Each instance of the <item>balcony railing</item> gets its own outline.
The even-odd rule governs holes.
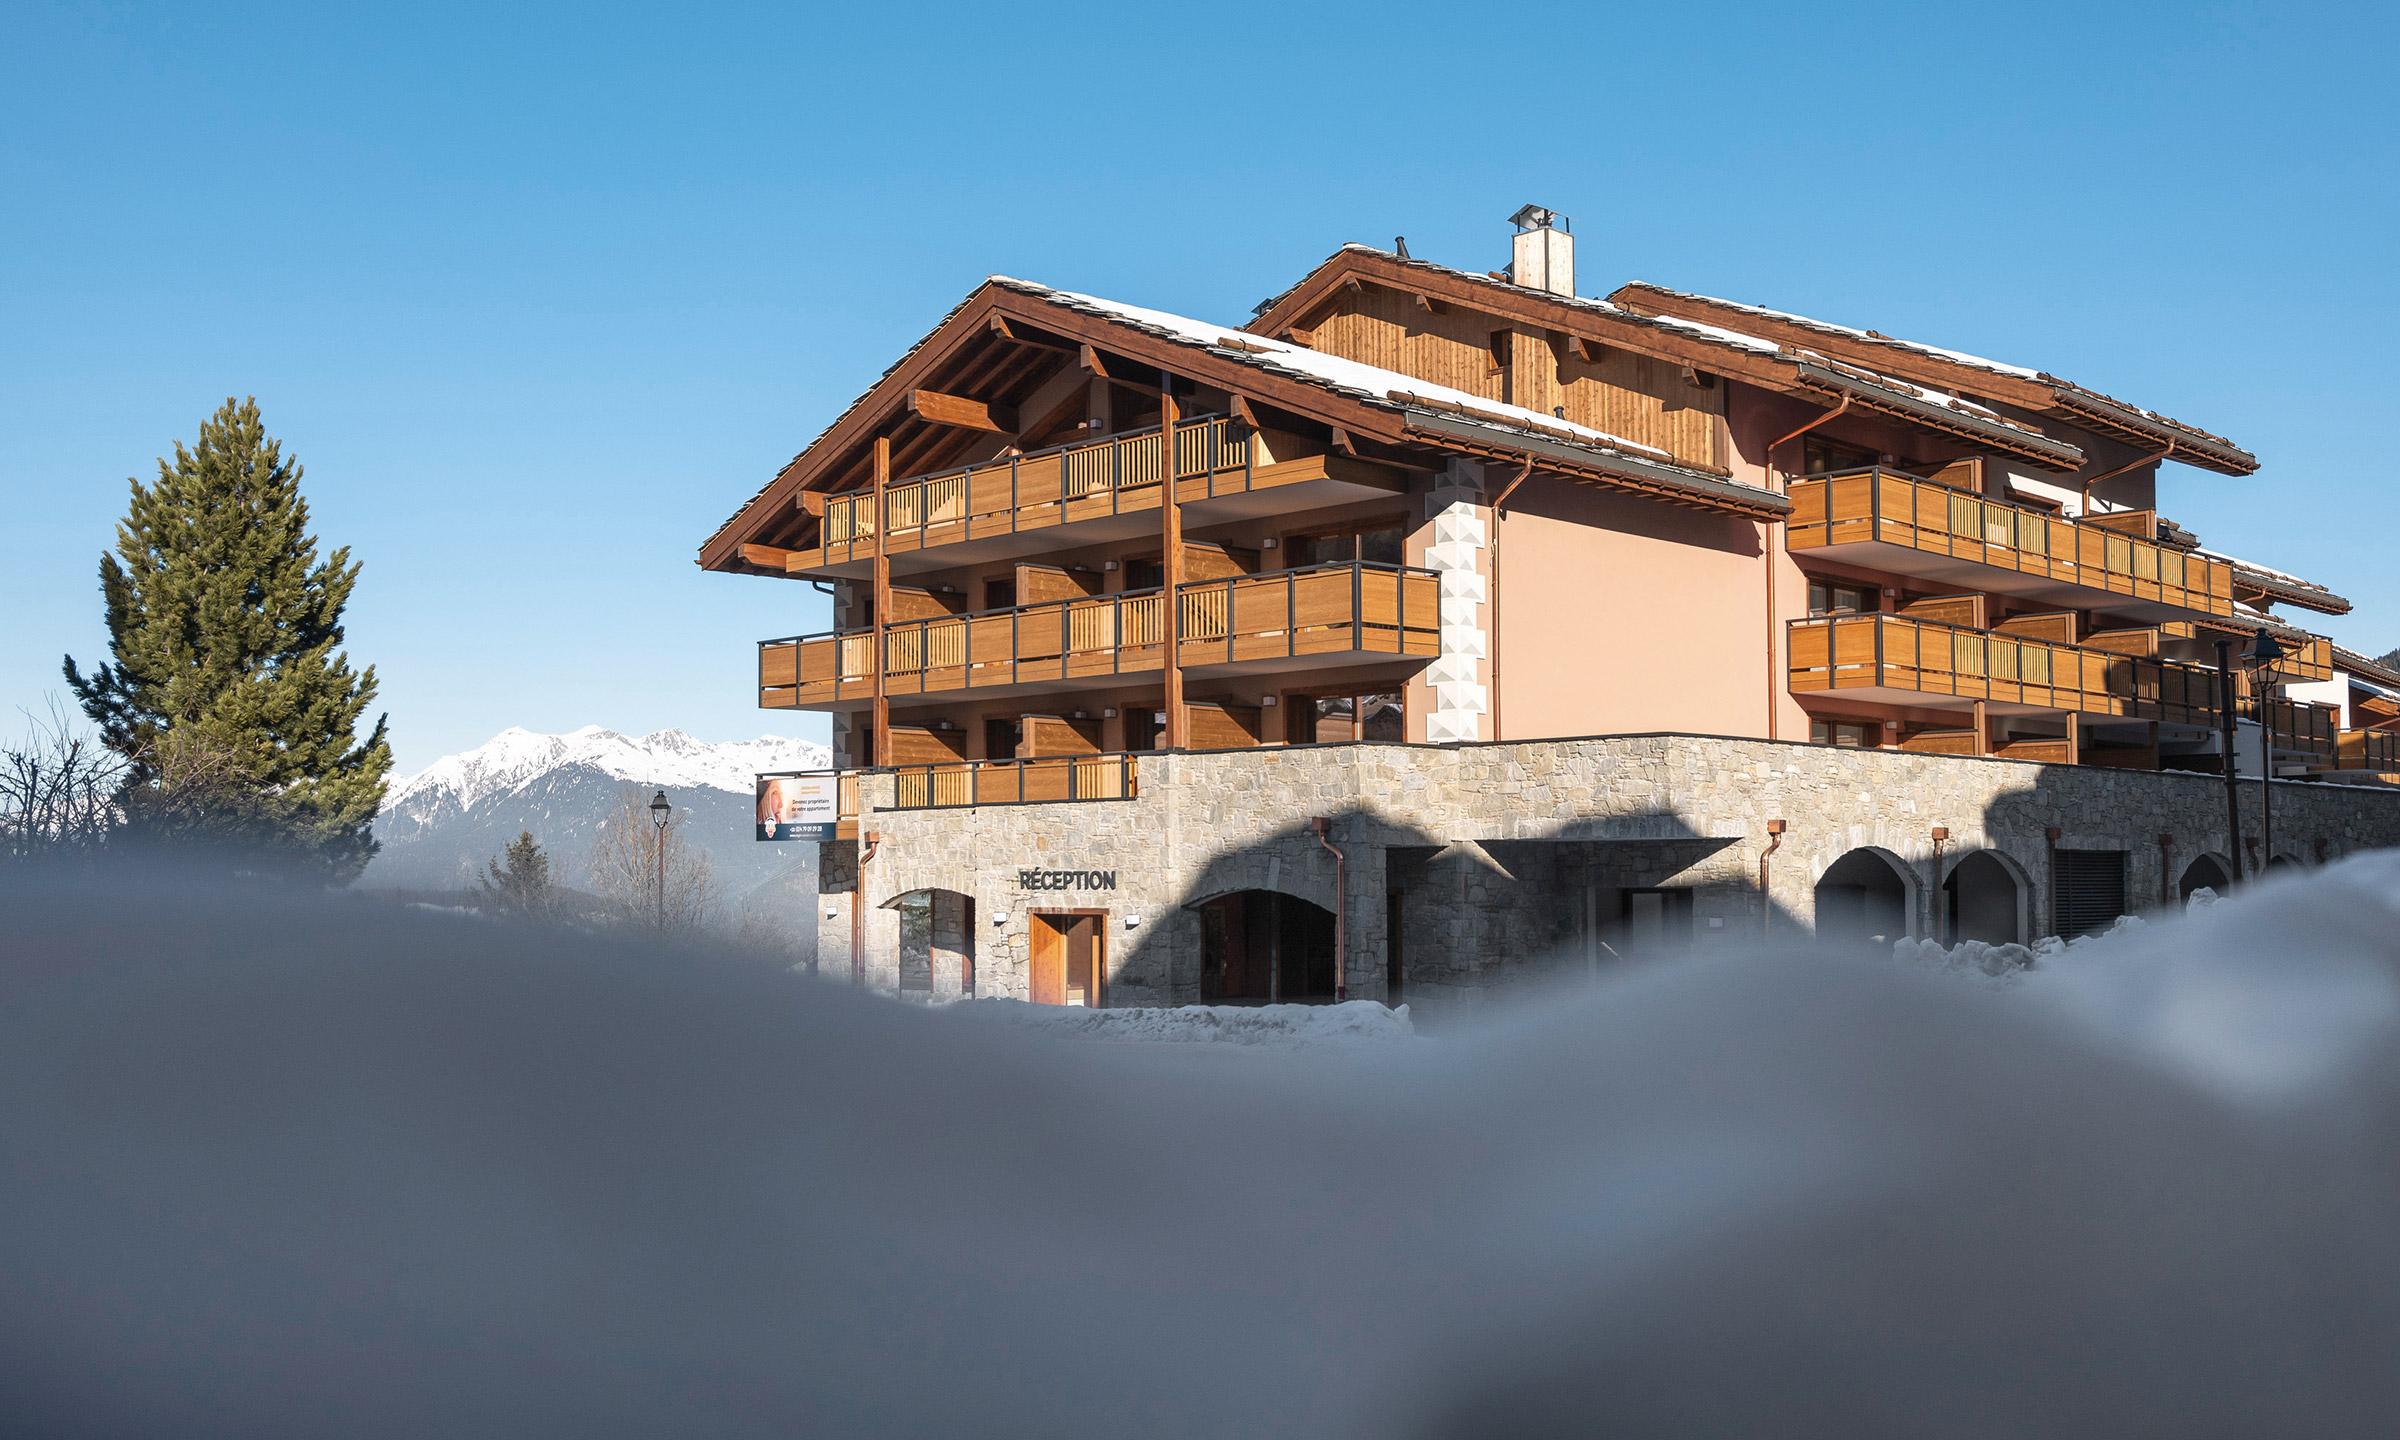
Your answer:
[[[1106,754],[960,762],[895,768],[895,810],[906,810],[1082,801],[1134,799],[1138,792],[1138,768],[1134,754]]]
[[[2333,768],[2393,774],[2400,773],[2400,732],[2380,730],[2345,730],[2338,733]]]
[[[885,549],[908,551],[1155,508],[1160,505],[1161,432],[1154,427],[982,463],[885,486]],[[1224,417],[1197,417],[1176,427],[1175,472],[1179,482],[1198,482],[1198,498],[1248,490],[1255,471],[1256,449],[1249,429]],[[818,550],[804,553],[806,568],[841,565],[872,555],[876,525],[872,493],[833,496],[826,501]]]
[[[2082,524],[2035,508],[1982,497],[1950,486],[1879,467],[1794,481],[1789,488],[1794,509],[1787,521],[1787,542],[1794,551],[1832,550],[1842,546],[1875,543],[2212,616],[2232,614],[2232,574],[2230,565],[2092,524]]]
[[[1179,656],[1184,667],[1350,654],[1432,658],[1438,651],[1438,577],[1426,570],[1369,562],[1337,562],[1301,569],[1188,583],[1179,590]],[[1153,589],[894,623],[885,628],[886,696],[900,697],[1156,672],[1164,668],[1164,591]],[[873,632],[856,630],[760,642],[759,703],[768,708],[831,706],[873,697]]]
[[[2212,726],[2218,713],[2215,672],[2197,665],[2133,657],[2073,645],[1992,633],[1886,613],[1796,620],[1789,625],[1790,688],[1799,693],[1882,689],[1917,696],[1952,697],[2090,715]]]

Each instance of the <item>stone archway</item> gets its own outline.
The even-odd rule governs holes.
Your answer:
[[[2188,903],[2195,891],[2205,887],[2220,896],[2226,894],[2232,884],[2228,864],[2214,853],[2202,853],[2187,864],[2177,882],[2178,901]]]
[[[1814,885],[1815,925],[1818,938],[1839,943],[1886,943],[1916,934],[1917,883],[1908,866],[1890,851],[1871,846],[1850,850],[1829,865]]]
[[[971,998],[976,992],[974,918],[977,909],[972,895],[934,886],[901,892],[883,904],[898,914],[899,926],[897,989],[901,995],[937,999]]]
[[[1201,927],[1201,1001],[1208,1004],[1330,1003],[1335,999],[1334,916],[1329,909],[1279,890],[1245,889],[1217,895],[1187,906],[1198,915]]]
[[[1941,897],[1943,922],[1939,927],[1941,938],[1951,945],[1974,939],[1988,944],[2025,943],[2026,915],[2031,888],[2014,861],[1994,850],[1978,849],[1961,856],[1943,880]]]

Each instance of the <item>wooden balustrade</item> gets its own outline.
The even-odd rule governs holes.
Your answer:
[[[1138,794],[1138,768],[1136,756],[1119,752],[1095,755],[1053,756],[895,768],[894,810],[1130,799]]]
[[[1346,654],[1432,658],[1438,651],[1438,578],[1430,571],[1364,562],[1339,562],[1305,569],[1196,582],[1181,587],[1179,652],[1186,667]],[[1042,603],[986,612],[896,622],[885,627],[886,695],[907,696],[1161,671],[1164,665],[1164,593],[1150,590]],[[871,632],[850,632],[763,642],[759,649],[760,705],[771,708],[829,706],[869,698],[874,688]]]
[[[2332,768],[2400,775],[2400,732],[2381,730],[2343,730],[2338,733]]]
[[[886,548],[907,551],[1159,506],[1163,447],[1155,428],[998,459],[931,476],[906,480],[886,486],[883,520]],[[1256,450],[1250,430],[1225,417],[1188,420],[1175,432],[1176,473],[1179,484],[1196,481],[1198,498],[1247,489],[1256,474]],[[877,523],[871,493],[829,496],[822,517],[819,543],[802,570],[848,563],[872,548]]]
[[[1908,695],[1992,701],[2094,716],[2135,718],[2204,725],[2213,724],[2217,711],[2214,672],[2202,666],[2143,658],[2045,640],[1970,630],[1887,613],[1797,620],[1790,625],[1790,684],[1795,693],[1885,689]]]
[[[1971,494],[1951,486],[1886,469],[1874,468],[1794,481],[1789,488],[1794,510],[1786,522],[1787,543],[1794,552],[1833,551],[1848,545],[1879,544],[1951,561],[1963,561],[2037,579],[2218,617],[2233,614],[2232,568],[2223,562],[2123,533],[2096,522],[2079,522],[2032,507]],[[1904,568],[1907,561],[1877,558],[1875,568]]]

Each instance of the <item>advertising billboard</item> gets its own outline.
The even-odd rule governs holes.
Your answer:
[[[834,841],[839,811],[839,776],[833,773],[788,775],[762,775],[757,778],[757,839],[761,841]]]

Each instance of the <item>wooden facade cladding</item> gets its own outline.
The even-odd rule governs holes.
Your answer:
[[[2330,680],[2337,671],[2333,642],[2327,637],[2279,629],[2275,632],[2287,655],[2276,667],[2277,683]],[[2161,634],[2182,640],[2208,642],[2224,639],[2234,644],[2236,656],[2249,645],[2258,627],[2256,622],[2237,618],[2219,622],[2172,622],[2159,627]],[[2247,673],[2240,675],[2244,695],[2248,693]]]
[[[1439,578],[1431,571],[1365,562],[1343,563],[1188,583],[1179,589],[1179,657],[1185,668],[1351,657],[1431,658],[1438,653]],[[1090,681],[1162,671],[1165,645],[1165,591],[1153,589],[892,623],[885,627],[885,695],[893,697],[950,694],[1044,683]],[[842,707],[872,698],[875,672],[873,632],[859,630],[762,642],[758,651],[759,704],[768,708]]]
[[[1465,392],[1549,414],[1563,411],[1563,419],[1666,452],[1682,464],[1722,472],[1730,462],[1723,384],[1686,378],[1691,368],[1679,362],[1612,346],[1571,342],[1562,334],[1457,305],[1429,306],[1412,294],[1381,285],[1363,284],[1346,289],[1311,327],[1311,348]]]
[[[2108,608],[2113,598],[2217,618],[2233,615],[2233,569],[2222,562],[2019,504],[1973,495],[1955,487],[1896,471],[1872,468],[1796,481],[1788,488],[1794,509],[1787,525],[1788,548],[1796,554],[1850,559],[1853,550],[1868,568],[1981,584],[1983,588],[2041,594]],[[1959,568],[1955,561],[2041,583],[2012,585]]]

